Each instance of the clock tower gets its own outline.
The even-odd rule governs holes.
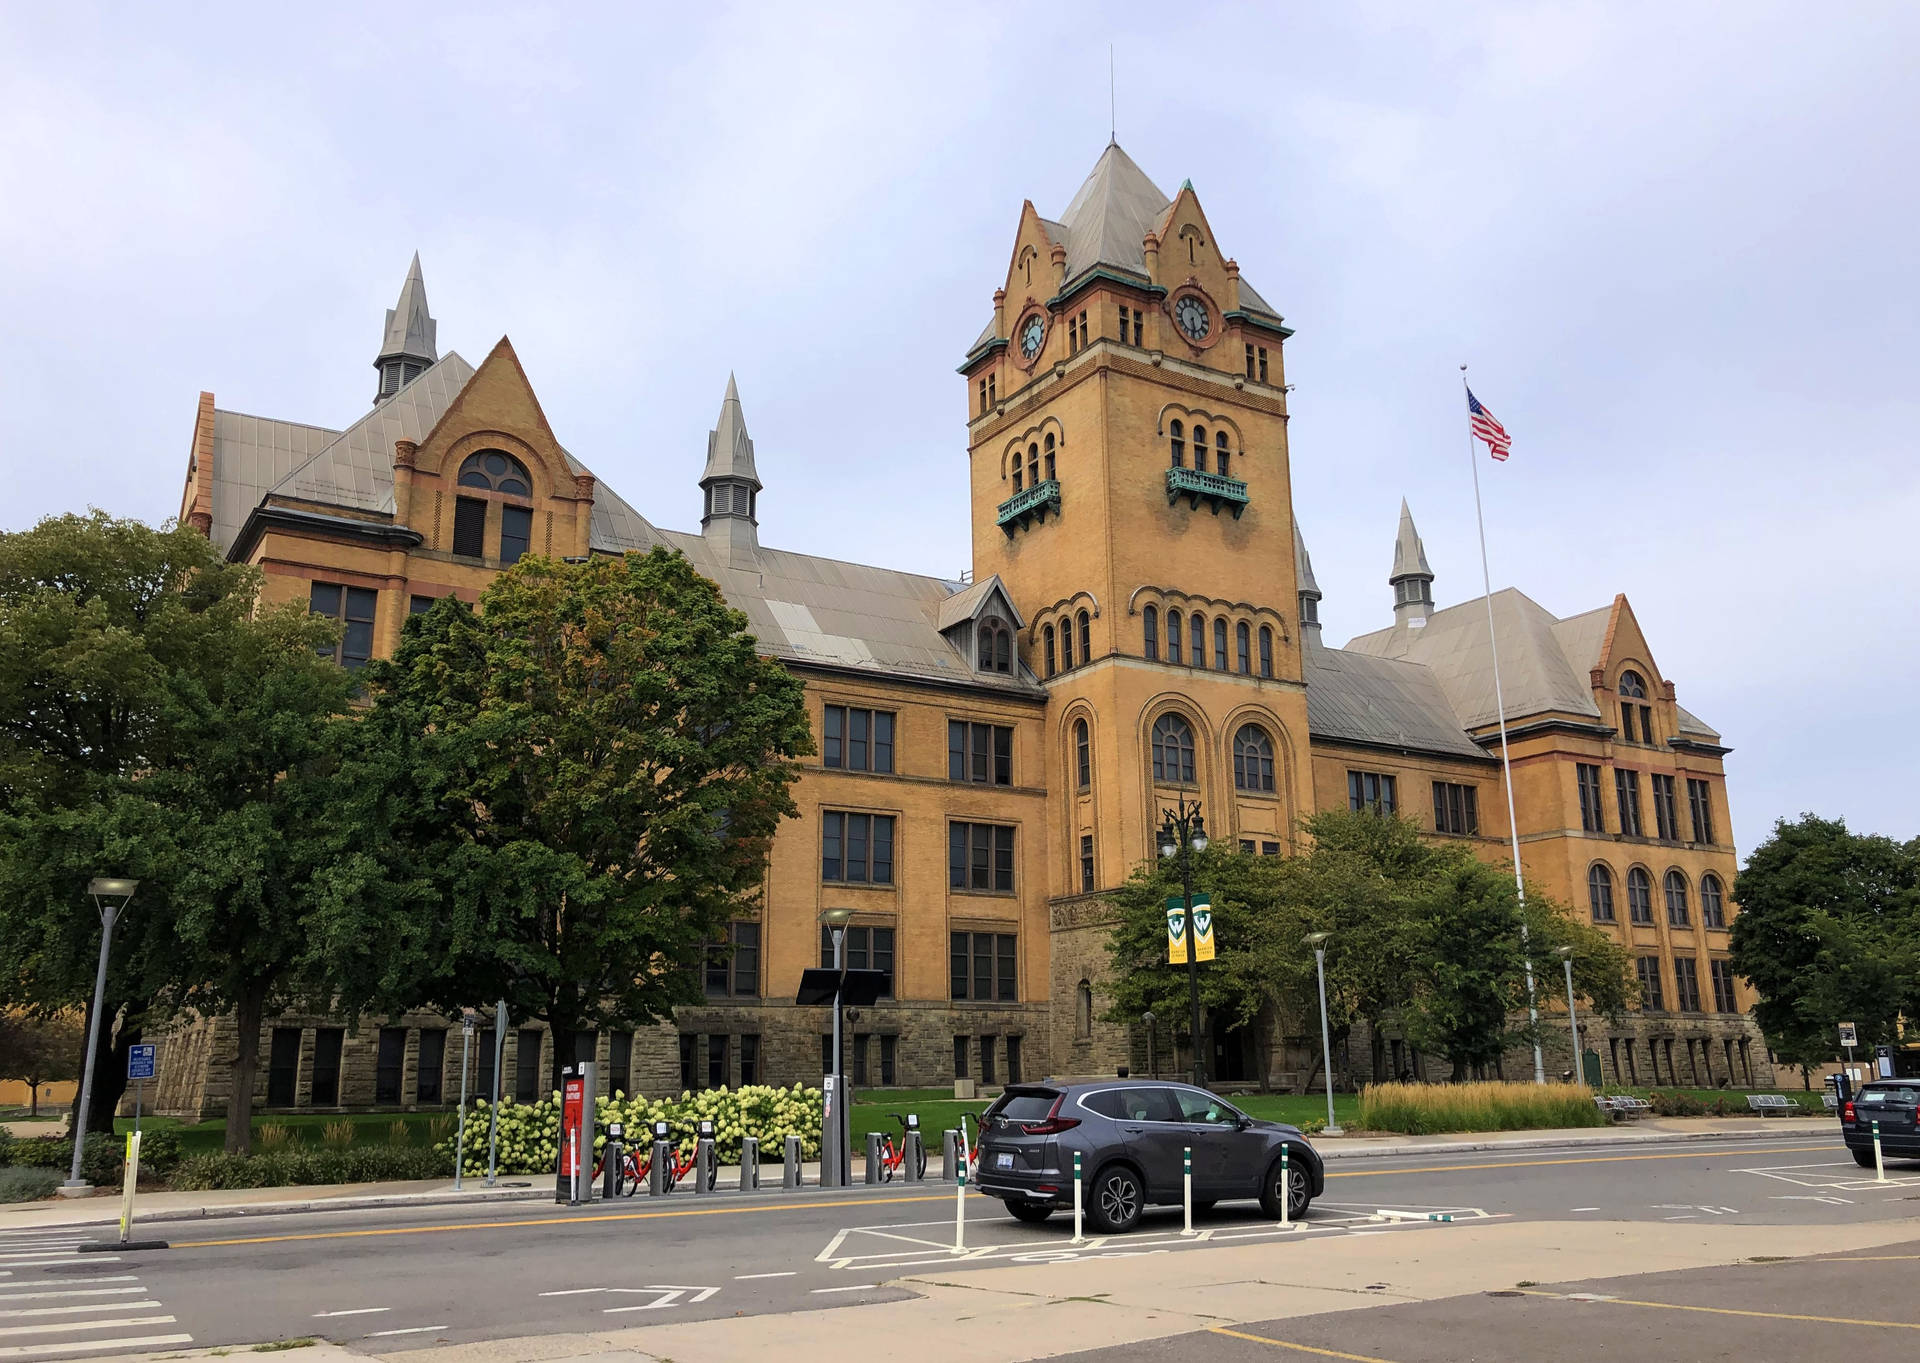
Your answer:
[[[966,356],[974,580],[998,576],[1025,619],[1020,654],[1049,692],[1050,883],[1056,900],[1118,885],[1155,847],[1160,811],[1182,797],[1202,800],[1209,835],[1277,854],[1312,803],[1290,493],[1283,346],[1291,332],[1220,247],[1191,182],[1168,197],[1113,143],[1056,221],[1023,204],[1005,277],[993,295],[993,317]]]

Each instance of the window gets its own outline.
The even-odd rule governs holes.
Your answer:
[[[1729,960],[1716,958],[1709,961],[1709,972],[1714,1002],[1714,1011],[1720,1013],[1734,1013],[1738,1011],[1734,985],[1734,976]]]
[[[1143,345],[1143,325],[1144,315],[1142,311],[1122,304],[1119,309],[1120,319],[1119,338],[1122,344]]]
[[[380,1029],[377,1044],[375,1093],[374,1100],[376,1104],[399,1104],[401,1100],[407,1033],[405,1028],[386,1027]]]
[[[1022,1037],[1018,1035],[1010,1035],[1005,1038],[1007,1084],[1016,1086],[1022,1082]]]
[[[456,502],[451,551],[457,556],[480,557],[484,551],[484,538],[487,503],[482,499],[459,497]]]
[[[1723,929],[1727,926],[1725,917],[1723,893],[1721,883],[1715,874],[1706,874],[1702,879],[1700,886],[1700,895],[1703,926],[1712,929]]]
[[[1017,494],[1023,490],[1023,467],[1019,460],[1015,459],[1011,465],[1012,490]]]
[[[1348,771],[1350,811],[1369,810],[1382,814],[1393,814],[1397,807],[1396,778],[1390,774],[1356,771]]]
[[[956,932],[951,934],[951,995],[954,1000],[1012,1002],[1017,1001],[1016,937],[1011,934]]]
[[[523,1029],[518,1032],[516,1040],[516,1100],[523,1103],[532,1103],[540,1098],[542,1089],[541,1052],[542,1033],[536,1029]]]
[[[1256,792],[1271,792],[1275,789],[1273,747],[1270,736],[1258,725],[1248,724],[1240,727],[1235,734],[1233,744],[1234,784],[1238,790]]]
[[[885,885],[892,884],[894,816],[830,811],[823,815],[822,850],[822,880],[832,882]]]
[[[893,769],[895,715],[889,712],[830,705],[823,709],[823,765],[829,768],[890,773]]]
[[[483,450],[470,456],[463,462],[458,477],[459,486],[495,491],[507,495],[527,497],[532,496],[531,481],[524,466],[515,458],[499,450]]]
[[[759,1066],[760,1036],[747,1033],[739,1038],[739,1050],[740,1086],[750,1087],[760,1083]]]
[[[1073,629],[1071,620],[1062,620],[1059,629],[1059,638],[1061,653],[1061,670],[1071,670],[1075,665],[1075,654],[1073,640]]]
[[[311,1101],[313,1106],[329,1107],[338,1105],[344,1035],[343,1028],[316,1028]]]
[[[418,1047],[416,1089],[416,1101],[421,1104],[434,1104],[442,1102],[445,1053],[447,1031],[439,1028],[428,1028],[420,1030]]]
[[[1245,347],[1246,378],[1253,381],[1256,376],[1256,359],[1255,355],[1256,347],[1249,342]]]
[[[1605,823],[1601,801],[1600,768],[1594,765],[1576,764],[1577,783],[1582,829],[1589,832],[1605,832]]]
[[[1270,627],[1262,626],[1258,633],[1259,657],[1259,676],[1266,677],[1273,677],[1273,636]]]
[[[1195,667],[1203,669],[1206,665],[1206,637],[1205,618],[1197,612],[1189,616],[1191,664]]]
[[[852,925],[844,928],[847,969],[874,970],[884,972],[886,979],[882,997],[894,998],[894,928]],[[830,968],[835,965],[831,926],[822,924],[820,966]]]
[[[1159,657],[1159,614],[1156,607],[1148,605],[1143,610],[1143,656],[1149,660],[1157,661]]]
[[[1091,765],[1089,727],[1085,719],[1077,719],[1074,726],[1074,740],[1077,783],[1078,788],[1084,790],[1090,786]]]
[[[1053,433],[1047,433],[1044,438],[1043,444],[1044,450],[1044,465],[1045,477],[1049,482],[1056,479],[1055,439]]]
[[[1011,785],[1012,727],[949,720],[949,779],[996,785]]]
[[[1014,893],[1014,830],[1013,826],[955,822],[950,825],[950,887],[956,890],[991,893]]]
[[[1043,631],[1043,646],[1045,675],[1050,678],[1056,674],[1055,632],[1053,625],[1046,625]]]
[[[982,620],[979,626],[979,670],[1006,673],[1011,672],[1011,634],[1005,625],[995,619]]]
[[[1650,776],[1657,835],[1661,840],[1678,840],[1679,832],[1675,799],[1675,787],[1673,775],[1654,773]]]
[[[1613,899],[1613,883],[1610,871],[1605,865],[1596,864],[1589,868],[1588,885],[1591,916],[1594,922],[1611,923],[1616,921]]]
[[[1692,841],[1708,844],[1713,843],[1712,798],[1711,787],[1707,781],[1688,777],[1687,783],[1692,829]]]
[[[475,1059],[472,1095],[487,1097],[490,1101],[496,1096],[496,1062],[498,1055],[495,1030],[487,1027],[476,1034],[473,1055]]]
[[[628,1090],[631,1084],[633,1032],[612,1032],[609,1036],[609,1054],[606,1084],[611,1092],[622,1092]],[[743,1074],[742,1084],[752,1083]]]
[[[1170,423],[1170,440],[1171,466],[1177,468],[1185,466],[1185,453],[1184,430],[1182,423],[1176,420]]]
[[[1030,443],[1027,452],[1028,466],[1028,478],[1030,486],[1037,487],[1040,481],[1040,451],[1038,443]]]
[[[969,1037],[956,1035],[953,1039],[953,1077],[957,1079],[967,1078],[969,1074],[968,1056],[969,1052]]]
[[[349,670],[358,670],[371,659],[377,595],[375,590],[316,582],[310,586],[310,612],[344,623],[340,641],[320,649],[321,656],[329,656]]]
[[[1681,872],[1675,869],[1667,872],[1664,878],[1664,891],[1667,913],[1670,926],[1684,928],[1690,925],[1687,881]]]
[[[1214,666],[1216,670],[1225,671],[1229,670],[1228,642],[1228,625],[1224,617],[1214,618],[1213,625],[1214,653]]]
[[[736,921],[729,924],[723,941],[707,945],[704,990],[708,997],[756,997],[758,993],[758,960],[760,940],[759,924],[747,921]]]
[[[1631,705],[1629,701],[1640,701],[1646,699],[1646,689],[1642,678],[1635,672],[1630,670],[1620,674],[1619,693],[1621,697],[1622,732],[1627,742],[1654,743],[1651,707],[1645,704]],[[1637,712],[1640,733],[1635,737],[1635,718]]]
[[[423,614],[431,610],[437,598],[420,595],[410,595],[408,608],[410,616]]]
[[[1280,855],[1281,849],[1280,844],[1276,841],[1261,841],[1260,855],[1264,857],[1276,857]]]
[[[1621,729],[1623,738],[1629,743],[1634,742],[1634,720],[1635,716],[1634,707],[1630,704],[1622,703],[1620,708],[1621,714]]]
[[[1615,768],[1616,800],[1619,818],[1619,828],[1622,835],[1632,837],[1644,836],[1640,809],[1638,772]]]
[[[995,1037],[984,1035],[979,1038],[980,1058],[980,1075],[982,1084],[991,1084],[995,1082]]]
[[[725,1035],[709,1035],[707,1039],[707,1088],[716,1089],[726,1086],[729,1078],[728,1065],[729,1037]]]
[[[1477,795],[1474,786],[1454,783],[1434,782],[1433,789],[1435,828],[1437,832],[1461,835],[1477,835]]]
[[[1167,641],[1167,661],[1177,664],[1182,663],[1182,618],[1180,612],[1169,610],[1167,617],[1168,628]]]
[[[1228,435],[1224,432],[1216,430],[1215,436],[1216,456],[1216,463],[1215,472],[1223,478],[1230,476]]]
[[[1208,461],[1208,444],[1207,433],[1203,427],[1197,425],[1193,426],[1193,466],[1198,471],[1206,472]]]
[[[1651,881],[1646,871],[1638,867],[1630,868],[1627,878],[1627,889],[1630,921],[1635,924],[1651,925],[1653,921],[1651,902]]]
[[[1092,834],[1083,834],[1080,839],[1080,873],[1082,892],[1092,892],[1095,882],[1094,842]]]
[[[1636,959],[1636,968],[1641,990],[1642,1008],[1649,1011],[1665,1011],[1660,964],[1658,956],[1641,956]]]
[[[1089,980],[1083,977],[1077,985],[1075,993],[1075,1021],[1076,1037],[1083,1040],[1091,1038],[1093,1023],[1093,994]]]
[[[277,1027],[272,1030],[269,1058],[267,1104],[272,1107],[291,1107],[296,1103],[298,1069],[303,1031],[297,1027]]]
[[[987,378],[987,399],[989,406],[997,404],[997,375],[989,374]]]
[[[1675,959],[1676,1006],[1679,1011],[1696,1013],[1702,1011],[1696,961],[1692,957],[1680,956]]]
[[[500,560],[503,567],[517,562],[529,550],[532,531],[532,510],[525,507],[507,505],[502,507],[502,520]]]
[[[1250,674],[1252,670],[1251,633],[1249,625],[1243,621],[1236,625],[1236,663],[1237,671],[1242,674]]]
[[[1268,383],[1269,363],[1267,348],[1248,343],[1246,347],[1246,378],[1251,381]]]
[[[1165,783],[1193,783],[1195,779],[1194,748],[1193,732],[1186,720],[1177,714],[1167,713],[1156,719],[1151,736],[1152,773],[1155,781]]]
[[[1091,662],[1090,617],[1088,611],[1082,610],[1077,615],[1080,657],[1083,664]]]
[[[1239,843],[1239,848],[1242,853],[1249,855],[1255,854],[1256,848],[1256,841],[1252,839],[1241,839]]]

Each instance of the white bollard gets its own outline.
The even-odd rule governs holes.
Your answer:
[[[1077,1150],[1073,1156],[1073,1209],[1074,1225],[1071,1243],[1077,1245],[1085,1243],[1083,1228],[1082,1155]]]
[[[1282,1209],[1281,1224],[1283,1229],[1290,1229],[1291,1180],[1290,1175],[1290,1147],[1283,1143],[1282,1152]]]
[[[1879,1122],[1877,1120],[1872,1123],[1872,1136],[1874,1149],[1876,1173],[1876,1183],[1888,1183],[1885,1173]]]
[[[1181,1235],[1190,1237],[1195,1234],[1193,1226],[1192,1205],[1191,1147],[1183,1147],[1183,1202],[1184,1226]]]
[[[955,1225],[955,1239],[951,1253],[960,1254],[965,1252],[964,1240],[965,1200],[969,1162],[966,1156],[968,1141],[964,1115],[961,1119],[961,1157],[957,1169]]]

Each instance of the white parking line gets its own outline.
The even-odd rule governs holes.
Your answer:
[[[193,1338],[189,1333],[102,1339],[79,1342],[53,1343],[24,1346],[0,1347],[0,1359],[59,1353],[98,1353],[110,1349],[153,1348],[191,1343]]]
[[[359,1308],[328,1311],[314,1313],[313,1318],[330,1318],[382,1313],[392,1310],[381,1306],[380,1308]]]
[[[158,1301],[148,1301],[83,1304],[13,1310],[0,1310],[0,1319],[62,1315],[113,1310],[159,1309],[162,1304]]]
[[[742,1275],[736,1275],[734,1281],[743,1281],[782,1278],[796,1276],[797,1271],[785,1271]]]
[[[387,1330],[368,1333],[364,1338],[374,1338],[398,1336],[441,1331],[450,1328],[446,1323],[421,1327],[415,1327]]]

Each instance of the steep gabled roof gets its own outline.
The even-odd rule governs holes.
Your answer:
[[[1171,201],[1115,142],[1109,144],[1068,206],[1059,222],[1067,248],[1067,276],[1069,280],[1100,264],[1146,276],[1143,238],[1156,227]]]
[[[450,352],[349,427],[312,458],[290,472],[268,490],[275,495],[390,514],[394,508],[392,466],[395,439],[423,440],[475,373],[457,352]]]
[[[1385,747],[1455,757],[1487,758],[1487,754],[1465,734],[1433,671],[1417,664],[1324,646],[1314,630],[1303,631],[1302,659],[1307,695],[1308,725],[1311,739]]]
[[[1025,628],[1025,622],[999,576],[995,574],[969,586],[946,599],[942,604],[936,620],[937,627],[943,632],[961,623],[977,618],[984,610],[989,602],[997,597],[1009,619],[1017,629]]]

